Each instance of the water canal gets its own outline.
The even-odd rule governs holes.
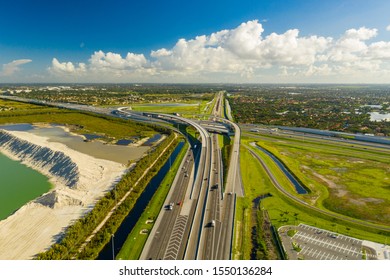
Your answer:
[[[170,156],[170,157],[159,171],[151,180],[146,188],[137,201],[133,208],[117,230],[114,235],[114,251],[112,247],[112,242],[109,242],[103,249],[100,253],[97,259],[100,260],[109,260],[113,259],[113,251],[115,257],[119,252],[133,228],[144,211],[146,207],[164,178],[167,172],[169,171],[171,163],[173,163],[177,157],[184,145],[184,142],[180,142]]]
[[[307,194],[307,191],[300,183],[290,171],[288,170],[287,169],[283,163],[271,153],[268,151],[257,145],[256,146],[257,148],[268,155],[278,166],[290,181],[294,186],[298,194]]]

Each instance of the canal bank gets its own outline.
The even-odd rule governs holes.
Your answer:
[[[308,193],[305,187],[300,183],[298,178],[295,177],[295,176],[278,158],[267,150],[263,148],[256,144],[254,144],[254,148],[255,147],[269,156],[280,169],[285,175],[295,188],[296,192],[299,194],[306,194]]]
[[[163,180],[165,176],[170,169],[171,165],[176,159],[182,149],[184,145],[184,142],[180,142],[171,154],[169,158],[155,176],[151,179],[146,188],[138,199],[136,203],[133,208],[122,223],[118,230],[113,234],[113,238],[110,243],[107,244],[100,253],[97,259],[102,260],[108,260],[112,259],[118,254],[126,240],[128,236],[131,232],[139,219],[158,188]]]

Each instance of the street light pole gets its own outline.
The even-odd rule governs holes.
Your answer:
[[[115,256],[114,243],[114,234],[110,235],[112,236],[112,254],[113,260],[115,260]]]
[[[118,206],[117,205],[117,201],[116,188],[116,183],[114,186],[114,191],[115,205],[114,207]]]

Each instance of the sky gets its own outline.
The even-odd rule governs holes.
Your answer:
[[[390,83],[390,0],[326,0],[237,0],[200,0],[194,1],[172,0],[101,0],[56,0],[0,0],[0,83],[84,83],[302,83]]]

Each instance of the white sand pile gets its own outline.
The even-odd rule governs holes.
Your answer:
[[[31,259],[38,253],[44,251],[54,243],[64,231],[67,226],[91,209],[91,206],[95,204],[98,198],[102,197],[106,191],[112,188],[114,183],[122,176],[126,168],[122,165],[118,163],[101,159],[97,159],[85,154],[75,151],[60,143],[49,142],[47,138],[35,135],[27,132],[14,131],[9,133],[19,138],[40,146],[47,147],[55,151],[60,151],[70,157],[73,162],[77,164],[80,175],[79,180],[75,187],[71,189],[63,184],[58,178],[50,177],[50,180],[54,187],[51,191],[28,203],[22,207],[7,219],[0,221],[0,259]],[[34,168],[34,164],[27,162],[22,163]],[[8,151],[1,151],[6,155],[12,158]]]

